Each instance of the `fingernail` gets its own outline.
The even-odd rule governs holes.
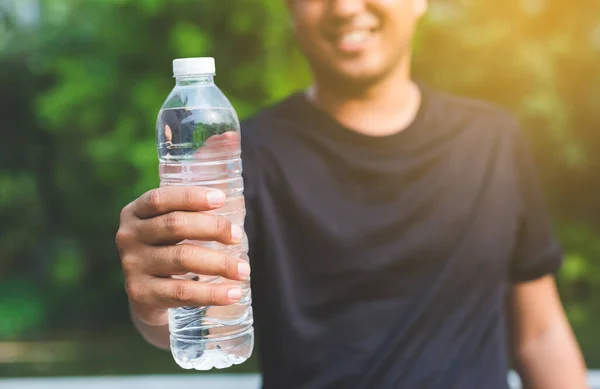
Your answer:
[[[228,296],[230,300],[236,301],[241,299],[242,295],[242,290],[238,288],[234,289],[230,289],[228,292]]]
[[[248,278],[250,274],[251,270],[249,264],[248,264],[245,262],[239,262],[237,268],[239,276],[244,279]]]
[[[231,229],[231,233],[232,239],[236,242],[238,242],[242,240],[244,233],[241,227],[235,224],[232,224]]]
[[[207,193],[207,200],[209,204],[213,206],[217,206],[223,204],[225,200],[225,195],[223,192],[219,191],[211,191]]]

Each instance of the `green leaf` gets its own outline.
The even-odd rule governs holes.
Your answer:
[[[68,239],[59,240],[55,248],[54,261],[52,268],[52,275],[54,282],[58,285],[65,285],[72,286],[81,282],[83,275],[83,255],[80,246],[72,240]]]
[[[573,253],[569,253],[565,255],[564,264],[562,269],[561,274],[566,281],[571,281],[583,278],[585,278],[588,268],[586,258],[579,254]]]
[[[176,56],[182,58],[208,56],[211,49],[211,45],[205,33],[197,26],[191,23],[185,22],[177,23],[171,33],[171,41],[175,51]]]

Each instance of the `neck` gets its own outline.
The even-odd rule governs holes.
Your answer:
[[[307,91],[307,96],[310,101],[350,130],[372,136],[385,136],[401,131],[409,126],[413,121],[420,106],[421,96],[419,89],[410,79],[408,60],[384,78],[368,85],[340,88],[340,82],[333,81],[331,77],[320,77],[315,74],[315,84]]]

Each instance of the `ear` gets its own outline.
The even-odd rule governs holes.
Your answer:
[[[428,0],[413,0],[415,14],[417,17],[421,17],[427,12],[428,8]],[[287,0],[290,1],[292,0]]]

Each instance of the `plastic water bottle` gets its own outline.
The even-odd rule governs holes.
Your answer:
[[[210,213],[223,216],[243,228],[245,213],[240,142],[240,127],[237,115],[232,105],[214,82],[215,63],[213,58],[189,58],[174,60],[173,68],[176,85],[161,108],[157,122],[157,145],[161,186],[199,186],[215,188],[225,192],[227,200],[224,206]],[[233,281],[219,277],[190,274],[174,277],[214,284],[220,283],[242,287],[243,297],[238,303],[228,306],[183,307],[169,310],[170,345],[174,359],[184,369],[208,370],[212,368],[223,368],[242,363],[250,357],[254,342],[253,319],[249,281]],[[248,243],[245,237],[240,244],[232,246],[223,245],[216,242],[185,241],[181,243],[194,244],[220,251],[248,261]]]

